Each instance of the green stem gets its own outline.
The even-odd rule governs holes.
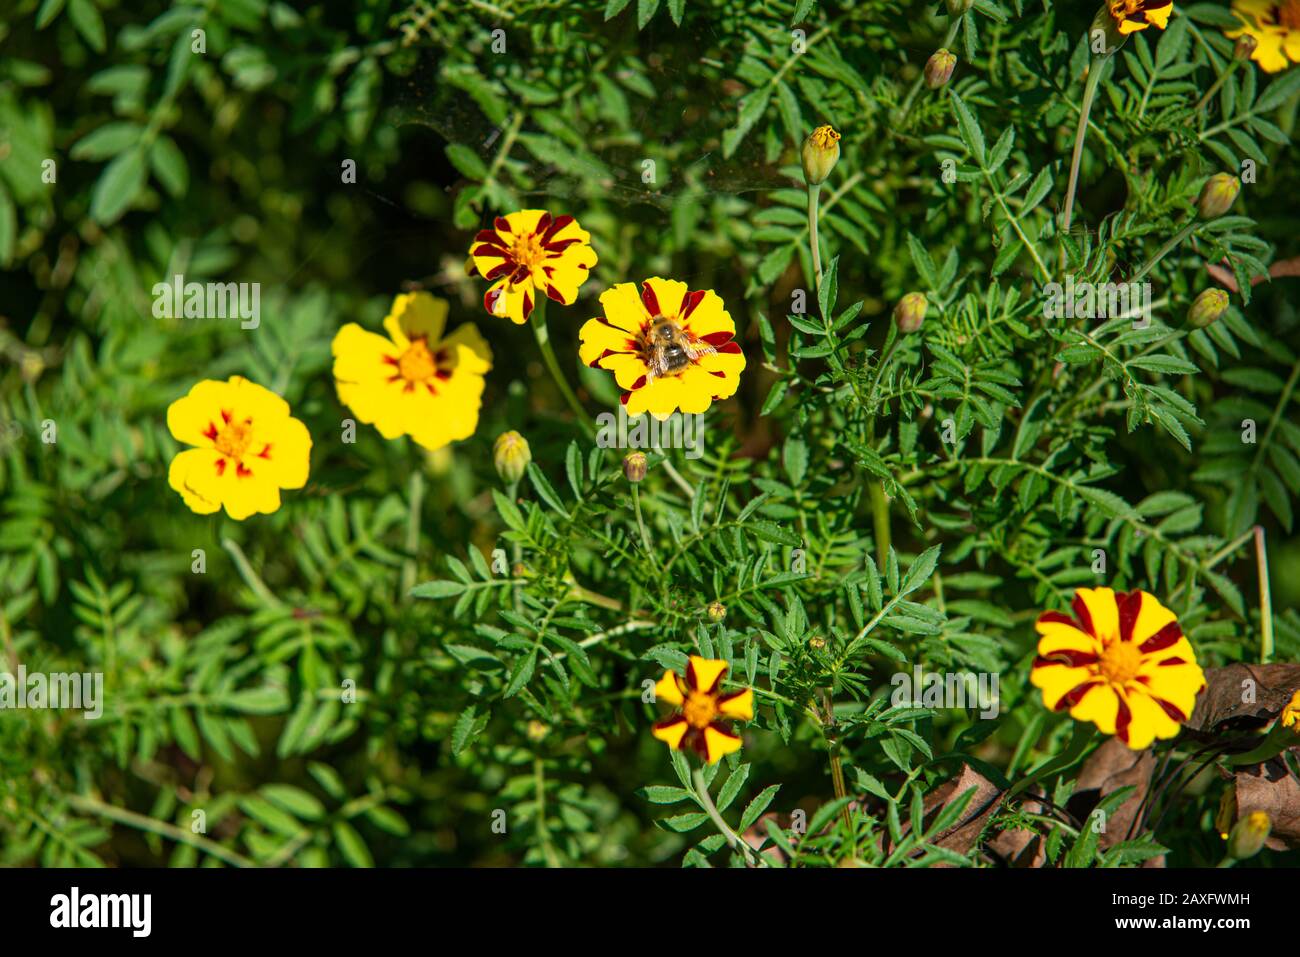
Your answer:
[[[68,794],[67,799],[70,806],[79,811],[91,814],[145,831],[156,834],[193,847],[236,867],[256,867],[254,861],[213,841],[171,824],[90,798]]]
[[[818,222],[818,215],[820,184],[809,184],[807,188],[808,199],[807,212],[810,241],[810,249],[814,273],[815,285],[819,293],[822,282],[822,271],[820,257]]]
[[[1194,115],[1200,113],[1237,68],[1242,61],[1234,56],[1228,63],[1220,75],[1197,103],[1193,110]]]
[[[557,387],[574,414],[579,424],[591,437],[595,438],[595,430],[588,416],[562,373],[551,346],[545,316],[545,298],[539,297],[534,306],[530,321],[545,364]]]
[[[702,767],[696,767],[692,773],[692,781],[695,787],[697,799],[716,827],[732,848],[741,852],[748,867],[756,867],[756,862],[751,848],[726,822],[718,811],[709,793],[708,785],[704,779]]]
[[[643,547],[652,566],[657,568],[658,564],[647,528],[644,522],[642,509],[640,501],[639,489],[637,484],[632,484],[631,489],[635,514]]]
[[[241,548],[232,538],[222,538],[222,545],[230,554],[241,577],[250,588],[267,606],[280,607],[284,604],[273,595],[263,581],[252,568]]]
[[[1259,594],[1261,625],[1261,641],[1260,662],[1266,664],[1271,660],[1274,650],[1274,641],[1268,565],[1264,528],[1258,525],[1254,529],[1254,537],[1259,579]]]
[[[910,113],[924,80],[924,67],[914,81],[894,123],[895,128],[900,128]],[[946,36],[940,48],[946,49],[952,46],[958,32],[963,14],[949,17],[950,22]]]
[[[408,516],[405,541],[405,548],[407,555],[403,563],[401,582],[401,600],[406,601],[411,599],[410,593],[416,584],[417,568],[417,557],[421,511],[424,487],[422,472],[417,469],[413,471],[410,478]]]
[[[1094,55],[1091,60],[1089,72],[1085,85],[1075,137],[1060,236],[1063,240],[1070,230],[1083,148],[1091,109],[1107,57]],[[1065,263],[1065,248],[1062,242],[1060,253],[1059,268],[1063,274]]]
[[[1143,266],[1129,281],[1130,283],[1137,282],[1153,269],[1170,251],[1183,242],[1196,226],[1198,221],[1194,215],[1183,228],[1162,246],[1152,258],[1146,262]]]
[[[691,485],[672,464],[666,457],[661,464],[665,471],[675,483],[679,486],[689,499],[693,500],[695,496],[695,489]]]

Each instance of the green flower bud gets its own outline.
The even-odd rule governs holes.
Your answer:
[[[928,306],[927,299],[923,293],[912,292],[905,295],[898,301],[893,314],[896,325],[899,332],[905,334],[916,332],[922,325]]]
[[[1248,33],[1243,33],[1236,41],[1233,52],[1234,58],[1244,61],[1250,59],[1256,49],[1258,42],[1255,37]]]
[[[1203,329],[1209,326],[1219,319],[1227,309],[1230,301],[1228,293],[1222,289],[1214,288],[1207,288],[1196,297],[1188,311],[1187,318],[1188,324],[1199,329]]]
[[[958,58],[946,49],[941,49],[932,54],[926,64],[924,70],[924,81],[927,87],[932,90],[938,89],[947,83],[951,76]]]
[[[1209,220],[1222,216],[1232,205],[1240,192],[1241,184],[1239,179],[1231,174],[1219,173],[1210,177],[1205,184],[1198,199],[1198,210],[1201,218]]]
[[[802,148],[802,164],[806,182],[811,186],[817,186],[824,182],[838,161],[840,154],[839,140],[841,135],[828,125],[822,125],[806,138]]]
[[[531,459],[530,448],[527,441],[516,431],[508,431],[498,436],[494,443],[493,450],[495,467],[502,481],[509,485],[516,483],[522,478]]]
[[[1254,856],[1263,848],[1271,830],[1271,821],[1267,813],[1262,811],[1254,811],[1237,822],[1229,835],[1227,851],[1228,856],[1235,860],[1244,860]]]
[[[719,601],[714,600],[707,608],[707,614],[710,620],[714,622],[720,622],[725,619],[727,612],[726,606]]]
[[[969,10],[973,5],[973,0],[947,0],[946,5],[950,15],[954,17],[960,16]]]
[[[647,458],[645,453],[637,451],[628,454],[623,460],[623,471],[626,479],[632,483],[640,483],[647,475]]]

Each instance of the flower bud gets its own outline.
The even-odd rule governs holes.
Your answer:
[[[1291,728],[1298,734],[1300,734],[1300,690],[1297,690],[1290,701],[1284,708],[1280,716],[1281,725],[1285,728]]]
[[[498,475],[509,486],[521,480],[531,459],[531,453],[527,441],[516,431],[508,431],[498,436],[493,445],[494,462]]]
[[[1200,293],[1193,302],[1187,313],[1187,323],[1196,329],[1203,329],[1211,325],[1223,315],[1229,304],[1229,296],[1226,291],[1216,288],[1207,288]]]
[[[897,328],[900,333],[907,334],[917,331],[921,326],[927,310],[927,299],[923,293],[912,292],[905,295],[898,301],[893,314]]]
[[[809,647],[815,650],[823,650],[826,646],[826,641],[823,637],[816,635],[812,635],[808,641]]]
[[[628,454],[623,460],[623,471],[626,479],[632,483],[640,483],[647,475],[647,458],[644,452],[635,451]]]
[[[1238,821],[1232,830],[1228,839],[1227,855],[1236,861],[1244,860],[1254,856],[1263,848],[1271,830],[1271,821],[1267,813],[1262,811],[1255,811]]]
[[[1234,58],[1238,60],[1247,60],[1251,58],[1258,44],[1258,42],[1255,37],[1248,33],[1243,33],[1236,41],[1233,53]]]
[[[707,614],[710,620],[716,623],[724,620],[726,616],[727,612],[726,606],[719,601],[714,600],[707,608]]]
[[[952,75],[957,59],[955,55],[945,49],[941,49],[932,54],[926,64],[924,70],[924,81],[928,89],[935,90],[946,84]]]
[[[1241,185],[1240,180],[1231,174],[1219,173],[1210,177],[1205,184],[1198,199],[1198,210],[1201,218],[1209,220],[1222,216],[1231,207],[1240,191]]]
[[[954,17],[962,15],[970,9],[973,5],[973,0],[947,0],[946,5],[950,15]]]
[[[838,161],[840,153],[839,142],[840,134],[827,124],[815,129],[806,139],[802,148],[802,164],[806,182],[811,186],[819,185],[825,181]]]

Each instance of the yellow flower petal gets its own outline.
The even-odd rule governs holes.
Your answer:
[[[717,702],[718,713],[726,717],[744,720],[753,720],[753,690],[748,688],[734,694],[720,697]]]
[[[727,754],[740,750],[742,743],[741,738],[737,735],[723,731],[714,726],[708,726],[703,732],[706,751],[706,762],[711,765],[716,763]]]
[[[687,721],[679,715],[657,723],[652,726],[651,732],[654,737],[668,744],[671,749],[676,750],[680,748],[683,738],[689,729]]]
[[[712,692],[729,665],[725,660],[707,659],[693,655],[689,658],[687,678],[688,685],[694,689],[703,692]]]
[[[684,702],[684,698],[678,684],[678,679],[674,672],[667,671],[655,686],[655,693],[656,701],[666,703],[673,706],[681,706]]]
[[[406,349],[412,339],[423,338],[431,342],[437,342],[442,336],[448,311],[448,302],[423,291],[397,295],[389,313],[382,324],[401,353]]]

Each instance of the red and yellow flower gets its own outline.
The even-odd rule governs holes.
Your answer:
[[[1246,25],[1242,29],[1224,32],[1227,37],[1235,39],[1247,34],[1257,42],[1250,58],[1268,73],[1279,72],[1300,61],[1300,0],[1235,0],[1231,8]]]
[[[750,721],[753,717],[753,693],[750,688],[723,694],[720,687],[728,669],[727,661],[690,656],[684,679],[673,671],[666,671],[655,687],[656,699],[678,708],[675,714],[654,724],[651,733],[674,750],[692,749],[709,764],[714,764],[724,756],[741,748],[741,738],[725,724],[728,719]]]
[[[1280,719],[1281,723],[1284,728],[1291,728],[1298,734],[1300,734],[1300,689],[1293,694],[1291,699],[1281,712]]]
[[[704,413],[714,401],[728,398],[735,393],[746,361],[739,344],[734,341],[735,326],[720,297],[711,290],[690,291],[684,282],[655,277],[645,280],[639,293],[634,283],[617,284],[599,297],[605,317],[588,320],[580,330],[580,358],[591,367],[611,371],[623,392],[622,401],[630,418],[649,412],[661,421],[677,410],[687,414]],[[667,320],[682,336],[683,365],[668,372],[656,371],[654,330]]]
[[[598,260],[590,242],[590,234],[581,228],[573,216],[565,215],[556,217],[544,210],[524,210],[494,219],[494,228],[479,231],[470,250],[474,267],[482,277],[492,282],[484,297],[484,306],[492,315],[507,316],[517,324],[526,323],[542,295],[565,305],[573,303],[581,286]]]
[[[304,424],[290,415],[289,403],[271,391],[236,374],[227,381],[205,380],[195,384],[188,394],[172,403],[167,410],[167,425],[174,439],[194,447],[179,453],[170,461],[168,484],[181,495],[186,505],[197,514],[213,514],[223,507],[232,519],[242,520],[254,514],[272,514],[281,506],[280,489],[300,489],[308,480],[311,438]]]
[[[1173,8],[1173,0],[1107,0],[1107,10],[1120,36],[1126,36],[1154,25],[1161,30],[1165,30]]]
[[[387,337],[366,330],[356,323],[347,323],[336,335],[332,345],[334,375],[339,398],[363,423],[373,424],[387,440],[406,435],[425,448],[435,450],[473,435],[478,423],[485,376],[493,362],[490,349],[474,325],[466,323],[444,337],[448,303],[423,291],[398,295],[383,324]]]
[[[1174,737],[1192,713],[1198,693],[1205,687],[1205,679],[1190,642],[1184,637],[1174,614],[1146,591],[1135,590],[1125,594],[1104,587],[1078,589],[1072,604],[1073,617],[1053,610],[1040,615],[1036,626],[1040,639],[1030,681],[1043,692],[1043,703],[1054,712],[1068,709],[1074,719],[1095,723],[1103,733],[1113,734],[1135,751],[1148,747],[1153,740]]]

